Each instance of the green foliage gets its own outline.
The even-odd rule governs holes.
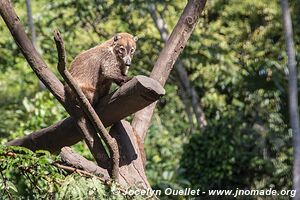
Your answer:
[[[1,141],[2,145],[9,139],[20,137],[25,134],[29,134],[34,131],[51,125],[67,116],[63,108],[48,91],[42,91],[37,93],[31,98],[24,97],[20,103],[15,103],[4,107],[4,111],[5,115],[0,116],[1,121],[0,124],[0,133],[5,135],[9,133],[9,137]]]
[[[269,187],[282,188],[291,188],[292,158],[292,146],[291,141],[292,135],[288,133],[287,106],[285,102],[287,97],[284,58],[284,45],[281,27],[280,5],[275,1],[248,1],[232,1],[225,3],[221,1],[214,1],[209,4],[207,16],[203,27],[208,31],[198,33],[203,38],[201,50],[197,52],[195,43],[191,43],[190,49],[196,58],[197,53],[201,55],[199,67],[191,68],[192,77],[199,88],[202,95],[201,101],[209,124],[204,133],[195,133],[185,145],[181,161],[182,176],[187,178],[195,188],[209,189],[214,188],[222,189],[227,188],[265,188]],[[191,60],[185,62],[192,66]]]
[[[67,177],[62,185],[60,190],[57,196],[57,198],[62,199],[71,199],[69,200],[78,199],[95,199],[95,200],[99,199],[118,200],[122,200],[129,199],[136,200],[143,199],[142,197],[136,196],[127,196],[122,193],[117,185],[114,183],[110,185],[105,185],[98,179],[94,177],[92,178],[87,178],[77,175],[72,175],[74,176],[69,176]]]
[[[58,189],[64,177],[63,173],[58,169],[51,164],[57,160],[57,158],[53,156],[50,156],[48,152],[44,151],[38,151],[34,153],[27,149],[19,147],[6,147],[0,146],[0,177],[1,199],[15,199],[19,197],[32,199],[50,199]]]
[[[130,196],[125,194],[123,189],[115,183],[107,184],[100,181],[97,177],[87,178],[75,173],[69,175],[59,168],[52,164],[61,160],[59,158],[51,155],[46,151],[38,151],[34,153],[26,148],[18,147],[8,147],[0,146],[0,183],[1,199],[73,199],[101,199],[120,200],[131,199],[133,200],[144,199],[140,196],[132,195]]]
[[[189,133],[189,125],[182,103],[177,95],[177,89],[168,85],[166,87],[166,93],[170,94],[170,96],[163,97],[158,104],[158,111],[161,113],[154,115],[152,121],[153,125],[149,129],[145,146],[147,158],[147,163],[146,167],[147,177],[154,189],[164,189],[168,187],[180,188],[180,185],[186,180],[177,176],[180,170],[179,165],[180,158],[182,154],[182,143],[186,142],[186,135],[183,133]],[[179,121],[178,119],[183,119]]]

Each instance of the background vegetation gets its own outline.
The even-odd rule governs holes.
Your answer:
[[[205,130],[201,132],[194,115],[190,120],[186,107],[191,110],[191,105],[186,106],[180,97],[180,91],[176,74],[172,74],[166,86],[166,95],[159,103],[147,136],[145,149],[147,156],[146,173],[154,189],[170,187],[177,188],[223,189],[248,188],[262,189],[272,187],[276,189],[291,189],[292,161],[292,136],[289,126],[287,99],[287,70],[280,4],[278,0],[215,0],[208,2],[204,14],[190,39],[186,48],[180,58],[200,98],[199,104],[204,111],[208,124]],[[52,30],[59,28],[64,38],[69,62],[80,52],[106,40],[118,32],[128,32],[139,36],[138,47],[130,75],[148,75],[162,47],[163,43],[147,8],[152,1],[124,0],[126,1],[100,0],[64,0],[52,1],[41,0],[32,2],[32,11],[37,35],[36,46],[48,65],[55,71],[57,59]],[[0,19],[0,142],[2,146],[8,141],[48,126],[67,116],[64,110],[48,91],[42,90],[37,79],[18,49],[2,19]],[[0,150],[0,188],[3,188],[3,195],[19,195],[30,198],[47,197],[58,193],[62,195],[69,194],[65,185],[88,181],[74,175],[70,176],[51,165],[56,158],[51,156],[46,152],[33,153],[19,148],[8,149],[3,146]],[[153,1],[168,25],[169,32],[173,28],[186,2],[178,1]],[[300,7],[296,0],[291,0],[290,4],[293,23],[295,48],[299,53],[300,43]],[[13,3],[22,22],[28,28],[25,2],[15,0]],[[88,149],[82,144],[78,144],[73,147],[84,156],[89,157]],[[16,153],[18,159],[7,155],[8,151]],[[81,194],[78,190],[74,189],[74,196]],[[296,55],[299,64],[300,55]],[[28,171],[26,167],[30,167],[33,171]]]

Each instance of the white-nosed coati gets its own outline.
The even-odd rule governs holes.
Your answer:
[[[108,94],[113,81],[119,85],[126,83],[130,78],[126,76],[128,70],[131,65],[131,61],[133,56],[136,49],[136,42],[138,38],[131,35],[127,33],[119,33],[109,40],[99,45],[81,53],[75,57],[74,61],[71,63],[70,72],[73,77],[77,82],[83,92],[91,104],[94,105],[97,103],[100,98]],[[134,132],[138,145],[144,165],[146,160],[144,151],[144,147],[139,136]],[[66,89],[67,95],[69,91],[70,93],[70,88],[68,86]]]
[[[126,75],[130,66],[131,66],[131,61],[136,48],[136,44],[137,38],[128,33],[117,33],[114,37],[107,41],[77,55],[73,62],[71,63],[70,72],[82,90],[85,95],[92,105],[96,104],[100,98],[108,94],[112,83],[113,82],[118,83],[116,84],[121,85],[130,80]]]

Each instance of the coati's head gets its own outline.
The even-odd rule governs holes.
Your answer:
[[[128,33],[118,33],[113,37],[114,45],[114,51],[121,62],[122,63],[121,67],[121,71],[123,75],[126,75],[130,66],[131,66],[131,61],[133,56],[136,49],[136,42],[138,39],[139,38],[135,37]]]

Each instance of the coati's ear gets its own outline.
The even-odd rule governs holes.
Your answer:
[[[138,41],[138,37],[136,36],[133,37],[133,38],[135,42]]]
[[[114,41],[119,41],[117,40],[121,39],[121,36],[118,34],[117,33],[114,37]]]

